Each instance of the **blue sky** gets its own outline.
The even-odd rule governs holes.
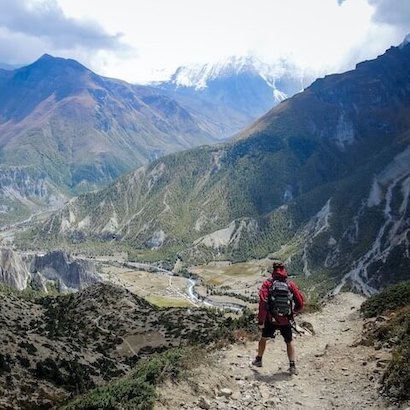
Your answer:
[[[137,0],[0,0],[0,63],[15,64],[29,64],[45,53],[57,56],[76,59],[99,74],[141,83],[166,75],[180,65],[200,62],[212,62],[230,55],[255,55],[268,62],[280,58],[286,58],[304,68],[311,68],[323,73],[342,71],[353,67],[359,61],[376,57],[392,45],[398,45],[410,31],[410,0]]]

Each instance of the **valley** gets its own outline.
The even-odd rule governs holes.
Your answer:
[[[121,286],[151,303],[160,307],[188,307],[197,306],[212,307],[229,311],[240,311],[245,308],[256,309],[257,296],[260,284],[263,279],[260,266],[262,262],[233,265],[221,263],[208,266],[194,266],[183,272],[174,272],[159,268],[155,265],[127,262],[115,262],[102,258],[92,258],[103,280]]]

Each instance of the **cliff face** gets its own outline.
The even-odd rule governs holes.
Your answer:
[[[26,289],[29,285],[39,290],[46,291],[50,285],[62,292],[77,290],[81,289],[91,284],[101,281],[100,276],[96,272],[94,264],[89,261],[79,259],[75,259],[61,251],[53,251],[43,256],[37,255],[22,255],[10,249],[4,248],[0,250],[0,282],[14,289],[21,290]]]
[[[101,281],[101,279],[96,272],[94,263],[84,260],[74,259],[65,253],[60,251],[53,251],[43,256],[35,255],[30,264],[30,271],[32,274],[37,273],[41,274],[45,279],[58,283],[61,291],[74,290],[81,289],[86,286]]]
[[[27,262],[23,260],[21,256],[12,250],[3,248],[4,249],[0,249],[0,282],[10,287],[18,290],[22,290],[26,288],[31,276],[28,270]]]

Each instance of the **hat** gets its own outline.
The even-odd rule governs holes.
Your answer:
[[[272,269],[279,268],[284,268],[285,266],[283,262],[279,260],[274,260],[272,263]]]
[[[272,276],[273,276],[279,279],[284,280],[288,277],[288,272],[286,271],[284,263],[280,261],[274,261],[272,264]]]

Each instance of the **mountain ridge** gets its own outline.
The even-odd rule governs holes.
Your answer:
[[[249,74],[249,69],[241,79],[233,73],[222,81],[215,79],[217,83],[213,89],[218,94],[218,98],[202,98],[197,92],[179,93],[171,87],[154,85],[133,85],[120,80],[99,76],[75,60],[45,54],[31,64],[11,70],[0,70],[0,167],[4,173],[3,184],[0,188],[0,195],[8,210],[7,214],[0,214],[0,223],[7,224],[26,219],[33,213],[44,211],[75,195],[105,186],[119,176],[166,154],[200,145],[217,143],[236,133],[273,105],[272,89],[260,75]],[[37,190],[20,189],[22,182],[35,179],[41,174],[47,193],[40,196],[29,194]],[[255,81],[264,88],[262,97],[248,85],[248,81]],[[19,173],[9,171],[20,166]],[[16,179],[10,180],[11,175],[21,175]],[[286,97],[279,93],[279,99]]]

